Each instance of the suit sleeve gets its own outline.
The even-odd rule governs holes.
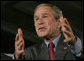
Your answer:
[[[77,42],[73,45],[68,45],[71,49],[72,53],[77,57],[80,58],[82,55],[82,40],[81,42],[80,38],[77,37]]]
[[[25,51],[25,60],[32,60],[31,56],[31,52],[29,48],[26,48]]]

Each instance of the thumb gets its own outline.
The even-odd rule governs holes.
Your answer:
[[[62,15],[59,19],[59,20],[62,25],[63,21],[63,17]]]

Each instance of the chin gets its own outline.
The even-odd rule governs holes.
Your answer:
[[[37,35],[41,38],[44,38],[46,36],[42,35]]]
[[[43,38],[44,38],[48,35],[44,34],[38,34],[38,37]]]

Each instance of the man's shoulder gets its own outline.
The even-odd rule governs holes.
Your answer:
[[[25,50],[37,49],[41,49],[41,48],[44,43],[45,42],[40,42],[42,43],[37,43],[31,46],[25,48]]]

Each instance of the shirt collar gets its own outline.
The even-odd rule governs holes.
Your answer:
[[[56,38],[53,40],[52,41],[54,44],[56,48],[59,38],[60,40],[61,32],[60,35]],[[45,39],[45,43],[47,46],[48,48],[49,41],[46,41]]]

